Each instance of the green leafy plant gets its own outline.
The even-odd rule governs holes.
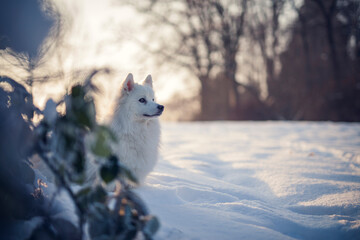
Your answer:
[[[27,156],[37,155],[46,165],[54,177],[57,190],[51,198],[45,195],[43,189],[48,186],[43,179],[35,179],[35,175],[27,160],[19,160],[18,166],[23,166],[32,174],[26,174],[30,180],[25,179],[27,183],[35,182],[31,195],[31,199],[37,199],[35,209],[41,209],[26,218],[41,216],[45,220],[30,233],[28,239],[37,239],[45,236],[49,239],[85,239],[85,237],[92,239],[133,239],[140,234],[146,239],[151,240],[160,226],[159,220],[154,216],[150,215],[143,201],[132,190],[130,184],[136,184],[136,180],[130,171],[120,163],[117,157],[112,153],[111,144],[117,141],[116,137],[108,126],[97,124],[94,101],[91,95],[96,89],[91,83],[91,78],[98,72],[94,70],[83,84],[78,84],[72,87],[70,93],[65,95],[63,99],[57,102],[50,99],[41,113],[37,110],[43,117],[39,124],[35,125],[31,123],[27,128],[33,143]],[[76,225],[65,219],[54,219],[41,202],[53,202],[62,188],[65,190],[74,204],[78,221]],[[98,180],[89,180],[88,164],[95,164],[97,171]],[[25,92],[27,98],[32,99],[30,94],[20,85],[11,79],[7,80]],[[117,185],[115,192],[107,192],[107,184]],[[57,112],[57,107],[65,104],[65,113]],[[36,108],[29,108],[31,117],[26,118],[31,122],[32,115]],[[8,99],[5,95],[10,93],[1,92],[5,104]],[[32,102],[24,101],[33,107]],[[25,209],[23,215],[27,214]],[[22,114],[18,114],[19,119]]]

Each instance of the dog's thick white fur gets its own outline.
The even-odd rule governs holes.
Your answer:
[[[140,84],[134,82],[131,72],[122,84],[121,94],[117,101],[114,113],[110,123],[110,127],[117,137],[118,142],[112,145],[112,149],[119,159],[119,161],[127,167],[134,175],[140,183],[143,183],[147,175],[153,170],[158,158],[158,152],[160,137],[160,126],[158,117],[163,113],[164,106],[157,104],[154,100],[154,93],[152,85],[152,79],[150,75]]]

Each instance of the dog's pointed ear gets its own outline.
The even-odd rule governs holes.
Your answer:
[[[151,87],[152,89],[153,85],[152,83],[152,79],[151,75],[148,75],[144,81],[143,80],[143,85],[147,85]]]
[[[135,85],[132,73],[129,73],[124,82],[123,83],[123,87],[122,89],[123,91],[128,93],[132,91],[134,87],[134,83]]]

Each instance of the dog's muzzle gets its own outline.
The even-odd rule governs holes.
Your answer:
[[[159,117],[161,115],[164,109],[164,106],[163,105],[159,105],[157,106],[158,112],[157,113]]]
[[[143,115],[147,117],[151,117],[160,116],[161,115],[164,109],[164,106],[162,105],[158,105],[157,108],[157,112],[155,114],[151,115],[147,114],[145,114]]]
[[[162,105],[158,105],[157,108],[161,113],[163,112],[164,108],[164,106]]]

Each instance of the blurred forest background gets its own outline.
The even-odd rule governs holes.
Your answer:
[[[124,78],[128,72],[136,72],[133,67],[125,67],[124,62],[138,61],[131,66],[144,65],[139,73],[154,73],[160,79],[167,79],[157,82],[163,92],[174,84],[171,79],[180,79],[184,87],[168,96],[164,118],[168,120],[303,120],[360,121],[360,0],[159,0],[125,1],[116,0],[100,2],[95,13],[112,16],[102,23],[99,16],[93,13],[84,21],[90,23],[89,29],[100,29],[95,35],[86,35],[76,42],[72,37],[86,28],[75,24],[82,17],[81,10],[90,6],[92,1],[73,1],[78,3],[75,8],[70,1],[41,1],[42,8],[47,15],[42,22],[36,23],[31,11],[29,21],[36,25],[29,27],[25,25],[24,29],[34,29],[32,33],[25,32],[22,36],[11,35],[9,42],[7,36],[21,25],[14,25],[23,15],[16,9],[30,10],[19,0],[7,2],[1,13],[1,35],[0,44],[3,50],[7,47],[19,52],[30,51],[14,45],[20,39],[30,41],[26,36],[40,36],[34,31],[41,26],[49,26],[49,21],[54,23],[49,35],[35,54],[20,55],[7,49],[0,54],[0,74],[25,82],[27,78],[35,81],[27,84],[36,91],[36,87],[51,81],[62,81],[67,87],[74,73],[92,68],[122,68],[120,72],[106,77],[111,78]],[[119,50],[109,50],[112,45],[128,46],[126,41],[136,45],[132,60]],[[95,43],[97,47],[94,51],[89,45],[93,36],[109,36],[116,31],[115,37]],[[13,67],[23,67],[28,74],[14,74]],[[10,5],[19,13],[15,16],[7,14]],[[109,58],[117,51],[122,62]],[[117,89],[118,84],[110,81],[108,88]],[[110,101],[110,96],[102,96],[102,100]],[[15,61],[9,56],[16,56],[19,60]],[[121,8],[125,8],[124,12],[115,12]],[[130,24],[124,24],[126,17]],[[99,63],[101,58],[108,59]],[[67,67],[76,63],[76,67]],[[68,34],[70,28],[73,35]],[[114,11],[106,12],[110,8]]]
[[[179,41],[174,45],[164,42],[160,53],[191,71],[197,78],[200,84],[199,98],[200,110],[196,118],[200,120],[228,119],[235,120],[267,120],[271,119],[302,120],[360,121],[360,2],[356,0],[307,0],[300,2],[293,0],[252,1],[245,0],[231,1],[205,1],[185,0],[176,2],[183,7],[169,6],[176,3],[171,2],[164,11],[164,6],[156,7],[162,1],[156,1],[150,12],[160,22],[169,26]],[[181,107],[182,102],[173,102],[173,108]]]

